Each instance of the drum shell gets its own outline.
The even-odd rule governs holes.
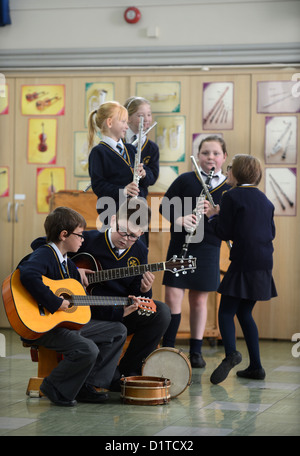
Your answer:
[[[154,405],[165,404],[170,401],[170,395],[169,390],[170,384],[170,380],[162,377],[146,376],[132,376],[130,377],[125,377],[121,378],[121,398],[125,404],[140,405]]]
[[[192,370],[190,362],[186,355],[180,350],[170,347],[162,347],[153,351],[146,359],[142,368],[142,375],[152,375],[170,379],[171,383],[170,388],[170,393],[171,399],[176,397],[183,393],[191,383]]]

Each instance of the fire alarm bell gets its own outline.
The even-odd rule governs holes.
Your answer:
[[[141,13],[139,9],[135,7],[130,7],[126,9],[124,13],[124,17],[127,23],[131,23],[132,24],[136,23],[140,20],[141,16]]]

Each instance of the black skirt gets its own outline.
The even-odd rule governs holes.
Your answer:
[[[196,268],[193,273],[189,271],[185,274],[180,273],[178,277],[174,274],[167,271],[164,273],[163,284],[171,287],[209,292],[217,290],[220,283],[220,247],[203,242],[196,244],[191,244],[187,254],[197,258]],[[167,259],[168,260],[174,255],[180,256],[177,248],[171,242],[168,250]]]
[[[257,301],[266,301],[277,296],[277,293],[271,270],[245,271],[232,271],[229,267],[217,291],[223,295],[224,295],[242,298],[243,299],[249,299]]]

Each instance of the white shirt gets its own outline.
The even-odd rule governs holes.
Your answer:
[[[222,174],[221,170],[217,173],[215,173],[210,183],[210,189],[213,189],[217,187],[222,183],[225,181],[226,178],[227,177]],[[208,174],[201,168],[200,167],[200,172],[204,173],[206,175]],[[206,177],[202,174],[202,175],[204,182],[206,181]]]
[[[126,143],[130,143],[131,144],[137,137],[138,139],[138,134],[134,133],[129,127],[128,130],[126,132]],[[142,137],[142,145],[144,144],[147,138],[146,134],[145,136]],[[136,145],[137,147],[137,144]]]
[[[113,249],[117,249],[119,251],[119,255],[120,255],[127,249],[118,249],[114,244],[112,241],[111,236],[111,230],[112,232],[111,228],[110,228],[107,233],[110,244]]]
[[[67,254],[64,255],[63,256],[61,252],[55,243],[51,242],[49,242],[49,244],[55,251],[56,252],[60,262],[61,264],[64,260],[66,263],[67,265]]]
[[[124,149],[124,145],[120,139],[118,142],[113,139],[112,138],[107,136],[103,136],[102,139],[102,141],[109,145],[110,147],[119,153],[121,152],[117,149],[117,145],[121,146],[122,149]]]

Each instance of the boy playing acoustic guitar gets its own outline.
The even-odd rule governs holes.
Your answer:
[[[48,376],[43,381],[40,388],[41,392],[56,405],[65,406],[75,406],[76,401],[101,403],[108,399],[108,394],[102,390],[108,390],[110,386],[127,334],[126,327],[120,322],[92,320],[78,330],[70,329],[61,325],[55,327],[33,341],[25,339],[27,343],[33,343],[56,351],[63,354],[63,358]],[[20,271],[20,281],[36,301],[52,314],[66,311],[70,305],[69,301],[63,297],[55,295],[43,282],[43,276],[53,280],[72,278],[81,281],[79,273],[75,265],[67,256],[67,252],[77,252],[83,241],[82,233],[86,225],[84,218],[74,210],[66,207],[59,207],[47,216],[44,225],[48,242],[41,246],[32,253],[29,258],[22,261],[18,267]],[[135,311],[138,307],[138,298],[133,298],[133,304],[127,310]]]

